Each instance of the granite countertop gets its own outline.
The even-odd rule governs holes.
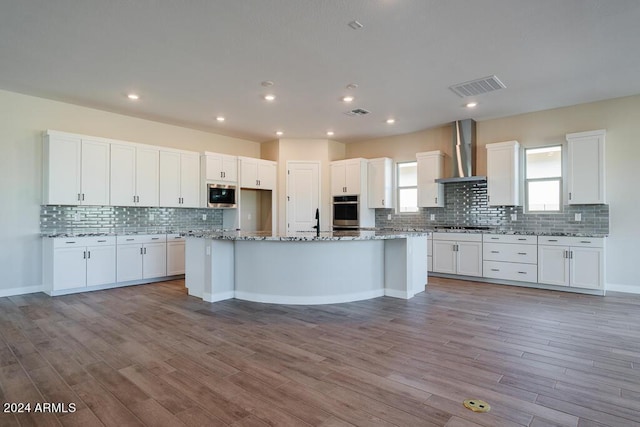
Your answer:
[[[522,235],[539,236],[550,236],[581,237],[600,238],[607,237],[607,234],[599,233],[564,232],[550,231],[551,232],[519,230],[503,230],[491,228],[487,229],[469,228],[468,229],[462,228],[436,227],[431,228],[411,229],[395,230],[398,231],[420,232],[431,233],[435,232],[442,233],[459,233],[482,234]]]
[[[87,229],[74,229],[56,230],[48,232],[42,232],[40,237],[47,238],[65,238],[88,237],[111,236],[138,235],[171,234],[182,234],[198,232],[212,232],[211,230],[202,230],[202,231],[190,229],[164,229],[150,228],[146,229],[136,228],[120,228],[107,231],[102,231]],[[223,230],[213,230],[213,232],[221,232]]]
[[[247,241],[327,241],[370,240],[379,240],[405,238],[416,236],[426,236],[428,232],[418,231],[369,230],[359,230],[355,231],[322,231],[318,237],[315,232],[298,232],[286,234],[275,234],[271,232],[244,232],[240,231],[228,232],[192,232],[184,233],[185,236],[220,240]]]

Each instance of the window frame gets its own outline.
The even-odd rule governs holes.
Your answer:
[[[417,168],[418,164],[417,160],[409,160],[403,161],[396,162],[395,184],[394,188],[395,192],[395,209],[396,213],[401,214],[414,214],[419,212],[418,199],[417,201],[418,191],[418,175]],[[402,211],[400,205],[400,196],[401,190],[406,189],[416,189],[416,203],[415,210],[406,211]],[[415,180],[416,184],[411,186],[400,186],[400,170],[402,165],[407,165],[411,164],[415,165],[416,171],[416,178]]]
[[[524,180],[524,213],[539,214],[557,214],[563,212],[565,193],[564,185],[565,169],[565,145],[561,143],[548,145],[531,147],[526,147],[523,152],[524,162],[523,174]],[[549,148],[553,148],[558,146],[560,149],[560,176],[537,178],[527,178],[527,171],[528,167],[527,156],[527,151],[532,150]],[[558,204],[558,210],[532,210],[529,206],[529,182],[558,182],[559,197]]]

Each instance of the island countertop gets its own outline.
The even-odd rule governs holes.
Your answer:
[[[219,240],[246,241],[338,241],[343,240],[347,241],[358,240],[377,240],[400,239],[410,237],[425,236],[430,233],[419,231],[359,230],[353,231],[331,231],[321,232],[318,237],[314,231],[306,232],[297,232],[282,234],[269,232],[215,231],[210,232],[206,231],[201,231],[182,233],[186,237],[194,237]]]

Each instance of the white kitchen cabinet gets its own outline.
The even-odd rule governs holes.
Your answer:
[[[604,238],[563,237],[540,236],[538,247],[538,283],[592,289],[604,289]]]
[[[433,272],[451,274],[482,277],[482,235],[471,233],[436,233],[433,233]]]
[[[111,236],[101,236],[99,237],[55,238],[48,238],[43,241],[43,281],[46,294],[54,295],[61,291],[72,289],[103,285],[115,282],[116,276],[116,253],[115,238]]]
[[[176,234],[169,234],[167,237],[167,263],[166,270],[167,268],[166,276],[182,275],[185,274],[185,238]]]
[[[43,203],[49,205],[55,204],[66,205],[109,205],[109,173],[110,151],[108,142],[52,131],[45,133],[43,162],[44,180]]]
[[[159,196],[160,206],[165,207],[184,207],[186,208],[199,206],[200,182],[200,162],[199,155],[195,153],[191,153],[172,151],[160,151],[160,181]]]
[[[219,153],[205,152],[201,159],[203,170],[203,176],[205,181],[212,181],[230,183],[237,183],[238,179],[238,157]]]
[[[537,283],[537,261],[538,255],[537,236],[510,235],[494,234],[483,234],[483,273],[484,277],[489,278]]]
[[[367,191],[367,159],[356,158],[331,162],[331,196],[348,195],[360,195]]]
[[[495,143],[486,145],[487,153],[487,188],[488,202],[489,206],[521,206],[520,189],[520,144],[516,141],[506,141],[508,142]]]
[[[427,269],[429,272],[433,271],[433,243],[432,234],[427,235]]]
[[[150,207],[159,206],[159,150],[152,147],[137,146],[132,144],[119,144],[111,143],[110,204],[114,206],[145,206]]]
[[[116,259],[117,263],[117,282],[126,282],[167,276],[167,248],[166,235],[162,234],[156,235],[133,235],[117,236],[117,255]]]
[[[418,207],[444,207],[444,189],[443,184],[434,182],[435,180],[443,177],[444,154],[440,151],[435,151],[431,152],[422,152],[416,154],[417,162],[418,194]]]
[[[593,131],[567,134],[566,138],[568,146],[567,154],[568,178],[568,204],[605,204],[605,138],[606,132],[602,130]]]
[[[253,158],[243,157],[239,157],[240,173],[240,186],[243,188],[274,190],[276,186],[276,162]]]
[[[393,208],[392,189],[392,160],[389,158],[368,159],[368,208]]]

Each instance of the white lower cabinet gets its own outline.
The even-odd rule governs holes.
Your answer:
[[[433,272],[451,274],[480,277],[482,274],[482,235],[470,233],[439,233],[433,233]]]
[[[51,295],[63,290],[102,285],[115,282],[116,276],[116,242],[113,236],[87,237],[67,238],[45,239],[43,245],[43,280],[45,292]]]
[[[604,238],[597,238],[539,236],[538,247],[538,283],[589,289],[604,289]]]
[[[433,238],[431,233],[427,237],[427,268],[428,272],[432,272],[433,270]]]
[[[169,234],[167,237],[167,256],[166,275],[169,276],[180,275],[185,274],[185,238],[176,234]]]
[[[162,234],[154,235],[133,235],[117,236],[117,282],[124,282],[145,279],[149,279],[167,276],[167,261],[166,256],[167,250],[166,239],[166,235]]]
[[[496,279],[528,282],[537,283],[537,236],[507,235],[483,234],[483,271],[484,277]]]

